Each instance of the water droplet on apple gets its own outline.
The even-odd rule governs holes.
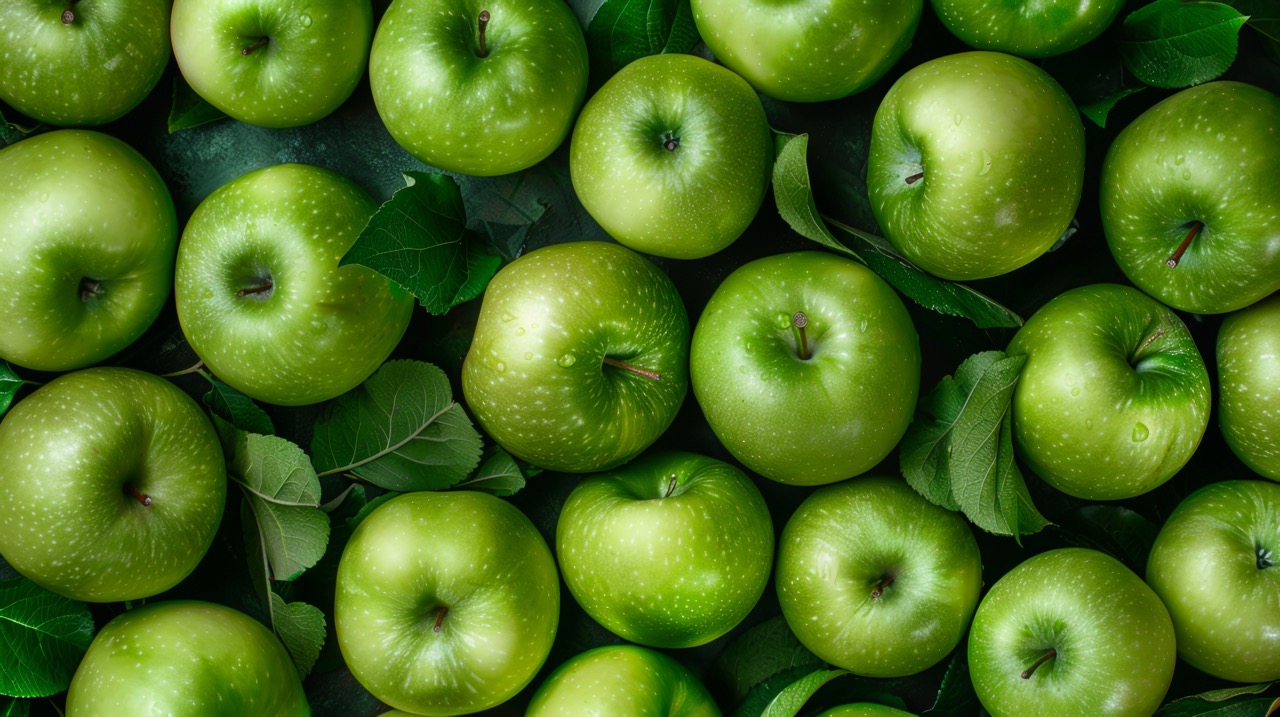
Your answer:
[[[1188,170],[1184,170],[1182,176],[1184,180],[1190,180],[1192,176],[1192,173]]]
[[[978,174],[978,176],[984,176],[989,173],[992,165],[992,159],[988,153],[984,150],[982,153],[983,165]]]
[[[1085,423],[1085,426],[1087,430],[1092,430],[1093,426],[1093,422],[1092,419],[1087,419]]]
[[[507,312],[502,315],[501,320],[504,322],[509,322],[517,318],[512,314]]]
[[[744,375],[748,373],[748,369],[746,365],[740,365],[738,368],[739,373]]]
[[[518,336],[524,335],[526,332],[525,328],[521,327],[520,327],[516,329],[514,333]]]
[[[524,355],[524,359],[527,360],[532,360],[533,356],[532,352],[526,352]]]
[[[506,368],[506,364],[502,362],[498,362],[495,366],[495,369],[499,372],[505,372]]]
[[[557,362],[561,367],[567,368],[573,366],[576,362],[575,356],[571,354],[566,354],[559,358]]]
[[[1175,165],[1182,165],[1185,161],[1185,155],[1177,155],[1175,158]]]
[[[1081,393],[1081,389],[1078,387],[1073,387],[1071,390],[1071,395],[1074,396],[1079,396]]]
[[[959,127],[963,121],[963,116],[957,113],[954,118],[954,124]]]
[[[310,27],[312,23],[312,18],[308,15],[304,14],[299,17],[300,24],[304,27]]]
[[[1149,430],[1143,423],[1139,422],[1134,425],[1132,436],[1132,440],[1135,442],[1141,442],[1146,440],[1149,436]]]
[[[38,198],[40,202],[46,202],[49,198],[49,194],[46,192],[41,192]]]

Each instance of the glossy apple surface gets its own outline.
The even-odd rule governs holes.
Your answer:
[[[914,414],[920,379],[920,354],[917,334],[901,299],[884,281],[864,266],[846,258],[820,252],[800,252],[767,257],[742,266],[724,280],[708,302],[694,332],[690,361],[693,390],[710,426],[727,449],[751,470],[783,483],[807,486],[829,483],[868,471],[890,453],[904,434]],[[803,346],[795,315],[804,314]]]
[[[1226,317],[1220,328],[1216,345],[1219,395],[1219,422],[1224,437],[1235,454],[1259,475],[1280,481],[1280,350],[1280,293]]]
[[[28,138],[0,150],[0,241],[0,358],[25,367],[46,371],[63,371],[86,367],[110,357],[137,339],[158,316],[171,290],[177,239],[177,222],[173,203],[165,184],[149,162],[125,143],[94,131],[61,130]]]
[[[1141,495],[1164,483],[1186,464],[1200,443],[1208,424],[1211,400],[1208,372],[1193,338],[1177,314],[1132,287],[1100,284],[1080,287],[1061,294],[1037,311],[1010,341],[1008,354],[1028,356],[1012,399],[1012,422],[1020,454],[1036,474],[1062,492],[1088,500],[1116,500]]]
[[[60,376],[15,405],[0,424],[0,553],[16,570],[47,589],[80,601],[109,602],[143,599],[174,587],[197,566],[212,542],[222,515],[227,487],[226,466],[215,430],[199,405],[165,379],[127,368],[92,368]]]
[[[685,667],[666,655],[646,648],[630,645],[615,645],[596,648],[576,656],[560,666],[537,688],[525,717],[582,717],[589,715],[604,717],[648,717],[652,715],[671,717],[720,717],[721,713],[707,690]]]
[[[1010,2],[1006,0],[932,0],[933,8],[944,25],[965,43],[977,49],[1003,52],[1027,58],[1043,58],[1068,52],[1084,45],[1098,36],[1116,19],[1125,4],[1123,0],[1042,0]]]

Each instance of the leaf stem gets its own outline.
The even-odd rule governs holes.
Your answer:
[[[159,376],[162,378],[172,378],[195,373],[199,373],[208,380],[209,376],[207,372],[203,371],[204,365],[202,360],[197,360],[196,364],[185,369],[166,374]]]
[[[1055,648],[1051,648],[1040,657],[1028,668],[1021,673],[1021,679],[1030,679],[1037,669],[1046,662],[1056,657],[1057,653]]]

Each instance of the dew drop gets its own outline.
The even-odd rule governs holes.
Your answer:
[[[515,320],[516,317],[512,314],[508,312],[504,312],[501,318],[502,322],[509,322]]]
[[[983,164],[982,167],[978,173],[978,176],[984,176],[989,173],[992,165],[992,159],[989,154],[985,149],[982,153]]]
[[[1175,157],[1175,165],[1182,165],[1185,161],[1185,156],[1180,154]]]
[[[1071,395],[1074,396],[1079,396],[1081,393],[1081,389],[1078,387],[1073,387],[1071,390]]]
[[[746,365],[740,365],[738,368],[738,372],[741,374],[745,375],[748,373],[748,369]]]
[[[1186,180],[1190,180],[1192,176],[1192,174],[1190,170],[1184,170],[1182,174],[1183,179]]]
[[[1149,436],[1149,430],[1143,423],[1139,422],[1134,425],[1132,436],[1132,440],[1135,442],[1141,442],[1146,440]]]
[[[1093,422],[1092,419],[1087,419],[1085,423],[1085,426],[1087,430],[1092,430],[1093,426]]]
[[[956,114],[954,117],[954,123],[956,126],[960,126],[964,119],[962,115]]]
[[[524,355],[524,359],[527,360],[532,360],[533,356],[532,352],[526,352]]]
[[[499,372],[505,372],[506,368],[506,364],[502,362],[498,362],[495,366],[495,369]]]
[[[308,15],[304,14],[299,17],[300,24],[305,28],[312,26],[312,18]]]
[[[558,359],[557,363],[562,367],[567,368],[573,366],[576,362],[575,356],[571,354],[566,354]]]
[[[49,194],[46,192],[41,192],[38,198],[40,202],[47,202],[49,198]]]
[[[526,332],[525,328],[521,327],[520,327],[515,330],[515,335],[520,336],[525,334]]]

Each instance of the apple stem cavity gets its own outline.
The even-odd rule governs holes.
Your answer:
[[[77,0],[72,0],[63,11],[60,18],[63,25],[70,25],[75,22],[76,18],[73,8]]]
[[[663,498],[668,498],[673,495],[677,487],[678,481],[678,477],[675,473],[669,477]],[[1261,557],[1259,559],[1261,562]]]
[[[491,13],[487,10],[481,10],[478,15],[478,40],[479,48],[477,53],[477,57],[484,58],[489,54],[486,46],[486,28],[491,18]]]
[[[433,632],[438,633],[442,631],[442,626],[443,620],[448,611],[448,607],[442,606],[438,609],[435,622],[433,628],[432,627]]]
[[[1256,565],[1259,570],[1264,570],[1274,566],[1272,551],[1262,547],[1258,547],[1257,552]]]
[[[604,364],[625,370],[640,376],[657,381],[661,379],[661,374],[637,367],[623,361],[606,356],[603,360]]]
[[[133,498],[144,507],[152,505],[152,498],[148,495],[140,491],[136,486],[131,483],[125,483],[124,488],[125,492]]]
[[[87,302],[96,297],[100,296],[104,293],[101,281],[85,277],[80,280],[79,287],[80,297],[83,302]]]
[[[1166,266],[1171,269],[1177,267],[1182,257],[1195,237],[1205,226],[1203,222],[1195,221],[1191,223],[1190,229],[1186,236],[1171,256],[1166,260]]]
[[[676,151],[680,145],[680,138],[673,135],[673,134],[669,132],[663,135],[663,141],[662,145],[664,149],[670,152]]]
[[[1056,657],[1057,653],[1055,648],[1051,648],[1039,658],[1028,668],[1021,673],[1021,679],[1030,679],[1037,669],[1046,662]]]
[[[251,54],[255,51],[267,45],[269,41],[268,37],[265,36],[261,37],[254,43],[241,49],[242,56],[247,56]]]
[[[792,324],[796,328],[798,336],[798,345],[799,357],[803,360],[808,360],[812,357],[808,342],[806,328],[809,321],[807,314],[801,311],[795,313],[792,317]]]
[[[886,588],[890,586],[894,581],[896,576],[889,575],[883,578],[870,593],[870,597],[874,599],[878,599],[882,597]]]
[[[907,185],[912,185],[924,178],[924,172],[922,171],[920,172],[909,176],[904,179]]]

